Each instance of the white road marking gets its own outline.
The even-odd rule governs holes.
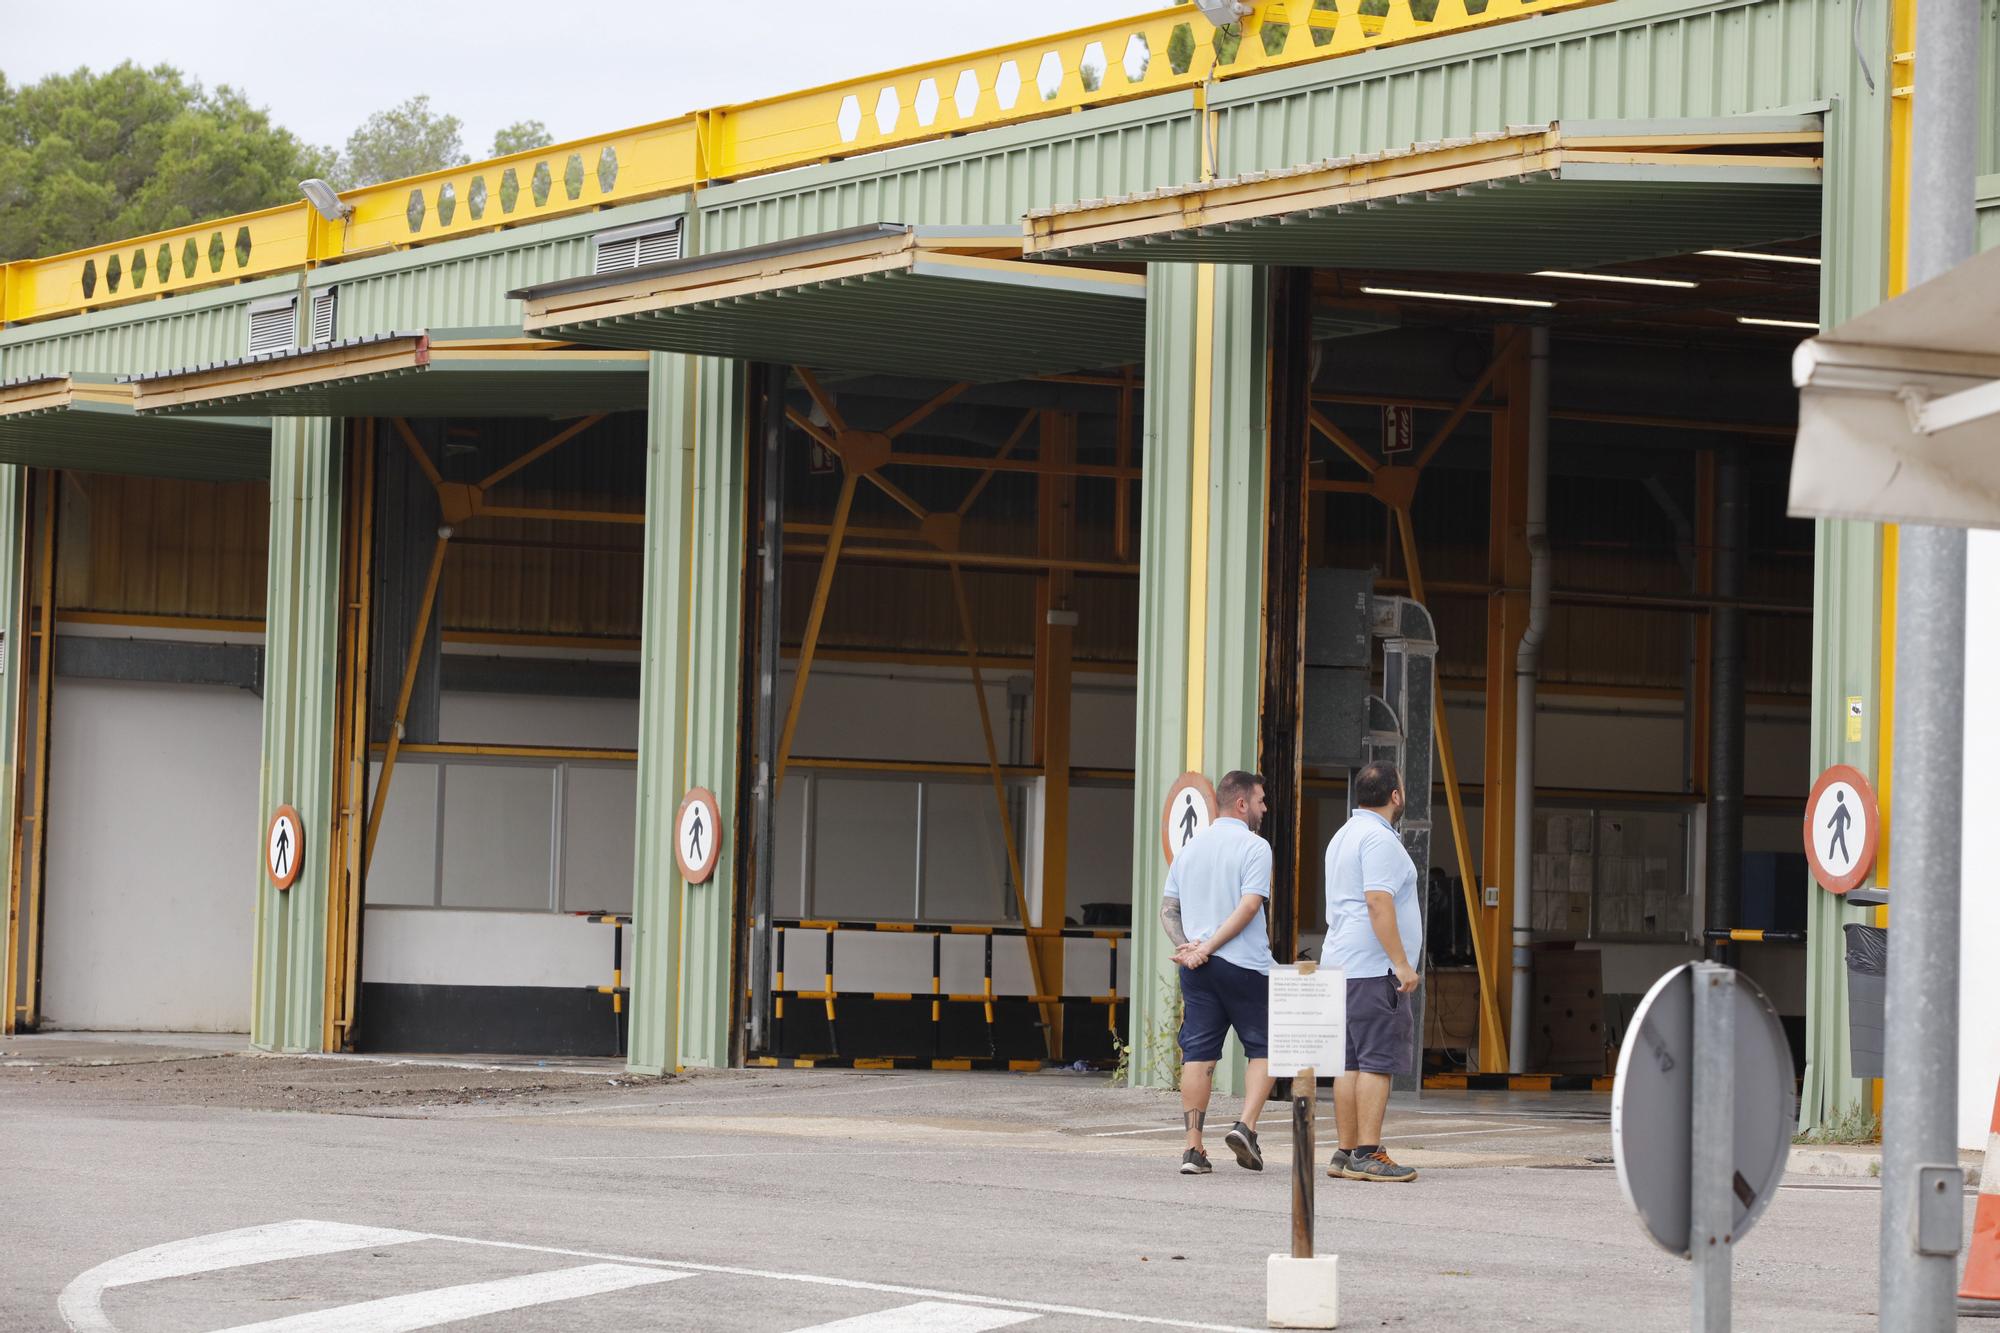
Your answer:
[[[111,1288],[244,1266],[427,1240],[423,1233],[297,1219],[176,1241],[125,1254],[92,1268],[69,1283],[58,1298],[58,1310],[75,1333],[108,1333],[113,1327],[102,1310],[103,1294]]]
[[[678,1270],[790,1282],[954,1302],[972,1302],[997,1308],[1044,1314],[1072,1316],[1155,1327],[1195,1330],[1199,1333],[1263,1333],[1262,1329],[1199,1322],[1101,1309],[997,1297],[987,1295],[781,1271],[650,1258],[440,1234],[432,1234],[430,1239],[627,1264],[656,1265]]]
[[[692,1277],[692,1273],[666,1272],[657,1268],[598,1263],[578,1267],[430,1290],[314,1311],[232,1328],[223,1333],[406,1333],[472,1318]]]
[[[116,1333],[102,1312],[102,1295],[109,1288],[242,1266],[417,1241],[436,1241],[588,1260],[600,1265],[657,1274],[660,1281],[700,1273],[813,1285],[1037,1315],[1061,1315],[1117,1323],[1215,1333],[1261,1333],[1250,1328],[1110,1310],[819,1275],[634,1256],[435,1233],[422,1233],[302,1220],[203,1236],[138,1251],[97,1266],[68,1284],[58,1301],[69,1327],[79,1333]],[[337,1311],[316,1312],[249,1328],[300,1333],[314,1329],[380,1333],[384,1330],[430,1326],[426,1324],[358,1324],[345,1319],[319,1324],[293,1322],[337,1315],[345,1317],[364,1306],[350,1306]],[[389,1303],[435,1299],[441,1292],[389,1299]],[[443,1292],[493,1287],[488,1283]]]
[[[799,1333],[981,1333],[1032,1321],[1040,1316],[943,1302],[926,1301],[883,1311],[860,1315],[795,1331]]]

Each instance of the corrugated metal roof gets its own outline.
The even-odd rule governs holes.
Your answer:
[[[833,369],[989,381],[1131,363],[1144,352],[1145,279],[1139,274],[1021,263],[1018,232],[988,228],[933,228],[880,224],[629,271],[523,289],[528,332],[602,346],[676,351]]]
[[[107,375],[56,374],[31,376],[0,383],[0,463],[47,468],[203,480],[250,480],[269,474],[269,423],[257,419],[215,418],[163,421],[140,418],[131,407],[132,388]]]
[[[594,350],[566,350],[504,330],[441,330],[373,334],[318,346],[128,377],[140,414],[150,417],[247,409],[273,416],[326,417],[385,416],[423,417],[546,416],[638,409],[645,405],[649,369],[644,358]]]
[[[1320,161],[1309,165],[1029,213],[1025,253],[1036,258],[1114,257],[1129,261],[1180,261],[1525,273],[1548,267],[1581,268],[1716,247],[1762,244],[1816,233],[1820,225],[1819,125],[1813,118],[1748,117],[1731,120],[1603,122],[1532,126]]]

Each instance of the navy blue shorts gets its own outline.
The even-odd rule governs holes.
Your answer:
[[[1212,957],[1200,968],[1179,968],[1184,1011],[1179,1040],[1185,1063],[1213,1062],[1220,1058],[1227,1030],[1235,1031],[1249,1059],[1265,1059],[1267,1052],[1268,982],[1265,974]]]
[[[1346,1062],[1348,1071],[1390,1075],[1413,1072],[1414,1036],[1414,1013],[1409,996],[1399,993],[1394,975],[1347,979],[1346,1030]]]

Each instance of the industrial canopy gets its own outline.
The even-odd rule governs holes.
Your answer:
[[[1791,479],[1789,510],[1794,516],[1919,523],[1940,526],[2000,528],[2000,316],[2000,251],[1990,250],[1894,299],[1802,344],[1794,354],[1794,380],[1800,390],[1800,423]]]
[[[0,382],[0,463],[45,468],[217,481],[262,479],[269,474],[270,431],[268,421],[222,418],[163,421],[142,419],[134,413],[132,386],[109,375],[57,373]]]
[[[425,332],[391,332],[221,362],[129,377],[137,411],[146,417],[245,411],[267,416],[340,417],[551,417],[642,408],[645,404],[648,370],[644,354],[563,348],[507,329],[442,329]]]
[[[1142,273],[1022,263],[1019,229],[879,224],[538,286],[511,293],[525,302],[525,328],[530,333],[596,345],[685,352],[836,370],[993,381],[1127,364],[1143,358],[1146,286]]]
[[[1323,162],[1029,213],[1025,254],[1032,258],[1077,258],[1493,272],[1569,269],[1797,238],[1821,230],[1821,124],[1814,117],[1734,117],[1708,120],[1584,121],[1537,125]]]

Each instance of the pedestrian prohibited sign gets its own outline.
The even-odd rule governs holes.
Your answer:
[[[676,857],[681,874],[691,884],[706,883],[711,877],[718,859],[720,840],[719,808],[715,796],[707,788],[695,787],[688,792],[680,806],[676,823]]]
[[[301,817],[293,807],[284,804],[275,812],[267,833],[267,872],[273,885],[280,890],[288,889],[298,879],[303,859],[303,827]]]
[[[1162,816],[1162,842],[1167,861],[1171,863],[1180,849],[1213,821],[1217,813],[1216,799],[1213,786],[1205,776],[1196,772],[1187,772],[1180,777],[1169,792]]]
[[[1806,854],[1815,879],[1830,892],[1843,895],[1859,885],[1871,871],[1880,834],[1880,816],[1875,794],[1864,775],[1849,765],[1832,765],[1817,779],[1807,799],[1803,834]]]

